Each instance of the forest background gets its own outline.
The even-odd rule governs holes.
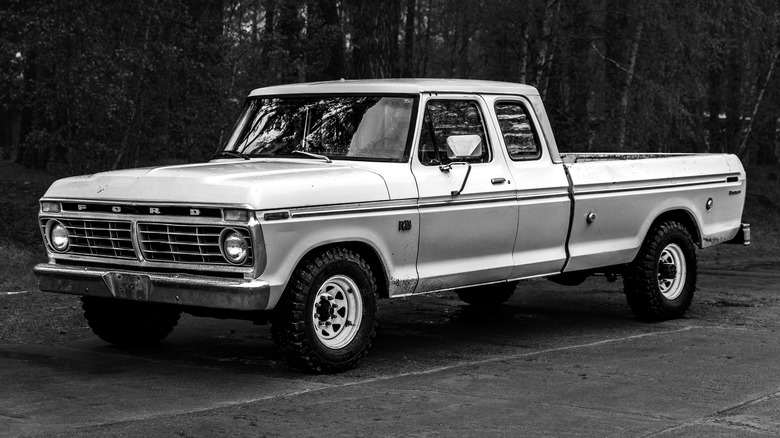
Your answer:
[[[104,1],[82,0],[1,0],[0,15],[0,158],[61,174],[72,174],[166,162],[189,162],[207,159],[222,144],[250,89],[273,84],[338,79],[413,77],[473,78],[527,83],[538,88],[545,102],[562,151],[730,152],[738,154],[745,164],[778,164],[780,149],[780,5],[777,0],[644,1],[640,0],[257,0],[174,0]]]

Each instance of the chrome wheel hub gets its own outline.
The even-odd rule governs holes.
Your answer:
[[[658,269],[658,286],[660,291],[665,298],[669,300],[674,300],[681,294],[685,285],[687,273],[686,261],[682,248],[675,243],[671,243],[664,248],[659,258]]]
[[[336,275],[327,279],[318,290],[315,297],[311,317],[313,328],[318,339],[325,347],[332,349],[342,348],[350,343],[355,337],[360,326],[363,310],[363,304],[359,289],[356,284],[351,278],[341,275]]]

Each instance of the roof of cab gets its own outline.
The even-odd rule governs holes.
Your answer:
[[[252,96],[325,94],[365,93],[388,94],[408,94],[431,93],[497,94],[528,95],[538,95],[538,91],[532,86],[514,83],[493,81],[458,79],[383,79],[361,80],[342,80],[335,81],[317,82],[279,85],[255,89],[249,94]]]

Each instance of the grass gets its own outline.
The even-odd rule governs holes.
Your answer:
[[[32,270],[35,264],[45,262],[46,258],[40,232],[37,226],[38,200],[56,177],[46,172],[30,170],[8,162],[0,161],[0,223],[4,232],[0,234],[0,322],[0,343],[55,343],[88,335],[90,331],[82,315],[79,298],[75,296],[39,292]],[[749,248],[737,245],[720,245],[699,252],[699,259],[704,267],[729,269],[749,269],[753,266],[780,266],[780,168],[766,167],[748,168],[748,186],[743,221],[751,223],[753,243]],[[28,291],[22,294],[7,295],[2,292]]]
[[[33,249],[16,243],[10,243],[0,247],[0,271],[3,275],[0,279],[0,291],[8,292],[11,291],[27,291],[35,288],[36,280],[32,272],[32,267],[38,263],[45,262],[46,258],[41,251],[40,244]]]
[[[37,224],[38,200],[55,178],[45,172],[28,170],[23,167],[0,160],[0,221],[4,232],[0,236],[0,292],[34,289],[36,284],[35,278],[32,274],[32,268],[35,264],[46,261],[45,251]]]
[[[89,330],[81,314],[79,298],[75,296],[43,293],[37,289],[37,281],[32,272],[34,265],[46,261],[46,254],[37,225],[38,201],[48,187],[57,178],[45,172],[30,170],[8,162],[0,161],[0,221],[3,231],[0,235],[0,322],[0,343],[54,343],[62,340],[83,337]],[[6,292],[23,292],[9,296]]]

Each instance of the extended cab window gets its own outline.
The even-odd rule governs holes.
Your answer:
[[[429,100],[426,104],[420,141],[419,158],[424,165],[433,165],[446,164],[453,161],[466,161],[472,163],[482,163],[490,161],[490,153],[487,141],[483,117],[478,102],[469,100]],[[452,148],[456,143],[460,152],[467,149],[472,153],[470,157],[453,159],[453,153]]]
[[[502,136],[509,155],[512,160],[520,160],[535,159],[541,157],[541,151],[538,139],[532,125],[531,119],[524,105],[519,102],[498,102],[495,107],[495,110]]]

